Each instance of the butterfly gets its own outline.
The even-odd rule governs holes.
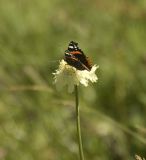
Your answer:
[[[77,43],[73,41],[71,41],[68,46],[68,48],[65,52],[65,56],[64,59],[67,63],[68,64],[74,67],[78,70],[86,70],[90,71],[92,67],[92,65],[89,59],[84,53],[78,46],[78,43]]]

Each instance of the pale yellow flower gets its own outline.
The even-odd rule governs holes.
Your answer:
[[[57,72],[53,73],[56,86],[57,89],[60,90],[65,86],[67,86],[68,90],[69,93],[70,91],[70,93],[74,91],[74,86],[77,85],[81,84],[85,86],[86,87],[88,86],[89,82],[93,82],[91,83],[97,82],[98,79],[95,73],[95,72],[98,67],[99,66],[94,65],[91,70],[92,71],[82,70],[77,70],[76,68],[69,65],[63,60],[61,60],[59,66],[59,68],[55,71]]]
[[[145,160],[145,158],[141,158],[139,155],[135,155],[136,160]]]

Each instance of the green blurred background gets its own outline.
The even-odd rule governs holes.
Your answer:
[[[74,94],[68,94],[66,88],[61,92],[57,92],[53,83],[53,78],[52,74],[58,66],[58,61],[63,58],[66,49],[68,44],[71,40],[77,41],[84,52],[92,59],[93,63],[100,66],[97,72],[99,79],[98,83],[92,84],[88,88],[80,87],[81,124],[82,128],[83,144],[86,160],[132,160],[136,154],[146,157],[146,48],[146,0],[89,0],[41,0],[0,0],[0,160],[73,160],[78,159],[78,150],[76,134],[74,98]]]

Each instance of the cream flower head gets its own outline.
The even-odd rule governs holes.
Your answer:
[[[57,89],[60,90],[65,86],[69,87],[68,88],[68,92],[72,93],[74,90],[74,86],[77,85],[81,84],[85,86],[86,87],[88,86],[89,82],[89,81],[93,83],[97,82],[98,79],[95,73],[96,69],[100,66],[93,65],[90,71],[86,70],[77,70],[76,68],[69,65],[68,65],[66,61],[62,60],[61,59],[59,66],[59,68],[55,71],[57,72],[53,73],[56,86]]]

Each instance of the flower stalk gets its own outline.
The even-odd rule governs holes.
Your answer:
[[[83,148],[82,143],[81,131],[80,124],[80,116],[79,112],[80,114],[79,109],[79,104],[78,91],[78,87],[79,86],[75,85],[75,95],[76,109],[76,118],[77,132],[78,141],[79,151],[80,160],[84,160]]]

